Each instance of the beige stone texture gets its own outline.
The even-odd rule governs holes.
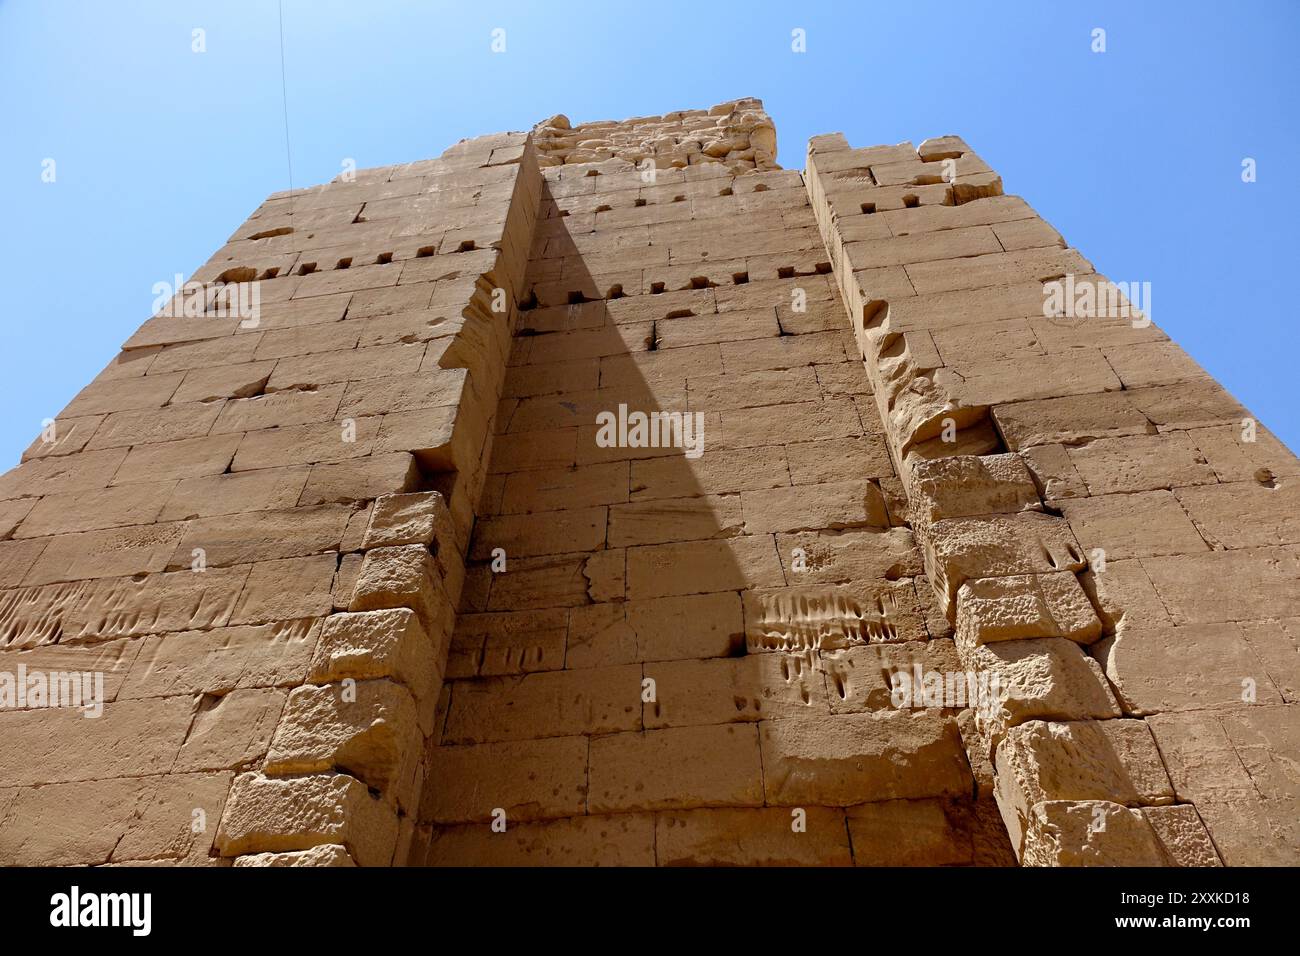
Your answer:
[[[211,285],[186,317],[150,316],[0,480],[0,863],[26,865],[1294,865],[1300,858],[1297,716],[1300,568],[1294,456],[1157,327],[1125,313],[1081,321],[1048,307],[1055,281],[1108,282],[959,136],[856,149],[840,134],[813,137],[803,172],[777,167],[775,126],[758,100],[580,125],[556,114],[530,131],[467,138],[436,156],[269,196],[191,278]],[[104,677],[98,718],[71,699],[4,696],[34,671],[70,688],[68,673]],[[692,423],[692,432],[611,436],[596,417],[623,407]],[[262,293],[255,329],[219,312],[248,281]]]
[[[359,864],[373,866],[391,864],[397,826],[397,815],[377,798],[370,795],[364,785],[346,774],[321,774],[273,780],[252,771],[236,777],[222,815],[215,842],[222,855],[233,856],[254,853],[305,850],[327,844],[344,846]]]

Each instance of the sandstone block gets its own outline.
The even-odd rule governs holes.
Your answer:
[[[848,810],[847,823],[852,840],[854,863],[858,866],[931,866],[968,865],[974,861],[973,846],[968,822],[954,804],[944,799],[921,799],[917,800],[890,800],[863,804]]]
[[[794,532],[813,529],[841,529],[857,527],[889,527],[889,519],[883,496],[878,486],[866,480],[858,480],[821,485],[804,485],[787,488],[748,491],[740,493],[745,532],[752,535],[773,532]]]
[[[1175,627],[1149,625],[1138,622],[1098,644],[1094,649],[1127,713],[1148,714],[1213,707],[1240,706],[1252,699],[1261,703],[1282,703],[1282,698],[1238,625],[1223,623]],[[1186,667],[1189,659],[1198,662],[1195,668]]]
[[[551,671],[457,682],[442,738],[444,744],[482,743],[521,738],[531,739],[637,730],[641,725],[641,665],[635,664],[570,671]]]
[[[951,518],[1014,513],[1026,510],[1037,510],[1040,506],[1038,494],[1028,470],[1022,460],[1014,454],[980,456],[955,456],[915,462],[912,467],[911,487],[913,513],[930,522]]]
[[[1142,812],[1155,834],[1158,842],[1169,864],[1182,867],[1215,867],[1223,865],[1197,810],[1190,803],[1172,806],[1143,808]]]
[[[1070,459],[1086,483],[1091,495],[1098,496],[1121,492],[1135,492],[1194,485],[1211,485],[1218,482],[1214,472],[1186,433],[1174,433],[1103,439],[1069,450]]]
[[[994,748],[1009,728],[1034,719],[1061,720],[1105,719],[1121,716],[1121,710],[1099,665],[1074,643],[1060,638],[1007,641],[962,648],[962,661],[972,669],[989,674],[990,686],[997,689],[996,698],[976,711],[976,725]]]
[[[431,730],[433,710],[442,682],[440,659],[446,648],[431,639],[412,610],[402,608],[335,614],[325,617],[306,678],[316,684],[336,682],[344,678],[359,680],[393,679],[405,685],[412,693],[419,708],[421,725],[427,735]]]
[[[443,495],[435,491],[402,494],[386,494],[378,497],[362,545],[364,550],[405,545],[420,544],[430,548],[437,554],[443,547],[454,547],[454,536],[449,512]]]
[[[846,806],[871,801],[969,793],[972,784],[956,723],[933,712],[889,712],[837,715],[828,719],[804,718],[764,722],[760,725],[766,798],[769,804],[785,806],[814,805]]]
[[[180,631],[146,638],[119,694],[122,700],[205,693],[222,694],[241,688],[294,685],[303,681],[320,628],[313,620],[300,619],[248,626],[218,627],[201,631]]]
[[[495,833],[482,824],[435,828],[430,838],[427,856],[412,862],[432,866],[650,866],[655,864],[655,820],[651,814],[615,814],[570,817],[566,819],[509,825],[504,833]]]
[[[1022,864],[1029,866],[1164,866],[1165,857],[1150,825],[1141,811],[1102,800],[1090,801],[1050,801],[1034,806],[1032,828],[1020,855]]]
[[[725,809],[701,809],[682,811],[665,811],[656,815],[656,859],[660,866],[848,866],[852,860],[842,811],[810,806],[800,824],[806,829],[794,830],[792,812],[785,808]]]
[[[230,618],[230,624],[253,624],[315,617],[327,614],[333,607],[332,585],[338,563],[338,556],[332,552],[313,556],[255,563],[251,568],[244,589]]]
[[[1024,513],[1013,516],[947,519],[930,526],[922,540],[928,557],[927,564],[936,578],[933,582],[945,612],[954,618],[958,591],[968,579],[1082,570],[1085,558],[1066,522],[1046,514]]]
[[[268,778],[254,771],[237,776],[224,809],[215,843],[223,856],[304,850],[323,845],[342,845],[363,866],[390,865],[397,836],[397,816],[383,801],[371,796],[364,785],[346,774],[321,774],[283,779]]]
[[[1040,806],[1046,801],[1107,801],[1129,806],[1167,805],[1173,802],[1174,794],[1151,732],[1143,721],[1124,720],[1049,722],[1035,720],[1010,729],[996,748],[997,800],[1014,846],[1032,845]]]
[[[356,864],[346,846],[339,844],[322,844],[308,850],[279,853],[265,853],[249,854],[237,857],[232,866],[239,867],[355,867]]]
[[[368,501],[388,492],[401,491],[418,486],[421,480],[419,470],[412,455],[403,452],[330,463],[314,464],[299,501],[299,506],[309,506],[329,503],[354,503]]]
[[[300,686],[291,692],[267,754],[264,772],[271,776],[335,771],[349,774],[410,812],[415,809],[417,774],[423,740],[414,699],[405,686],[383,679],[344,683]]]
[[[806,657],[780,654],[759,654],[733,658],[717,658],[709,660],[680,660],[647,665],[644,669],[645,677],[655,680],[655,701],[645,705],[643,718],[647,728],[753,721],[804,715],[824,715],[829,714],[823,678],[815,664]]]
[[[957,602],[957,639],[967,646],[1030,638],[1066,638],[1087,645],[1101,636],[1102,624],[1073,571],[1051,573],[969,579],[959,588]]]
[[[432,746],[428,752],[425,788],[420,813],[420,820],[438,823],[481,823],[492,820],[495,809],[504,810],[508,828],[512,822],[579,816],[587,811],[589,738],[579,736],[546,738],[532,741],[510,741],[468,746]],[[618,735],[593,739],[591,744],[618,739]]]
[[[757,807],[763,804],[763,789],[757,730],[753,725],[726,725],[672,728],[591,738],[591,754],[589,806],[592,812],[662,809],[682,809],[708,806]]]
[[[427,547],[420,545],[404,545],[367,551],[355,585],[349,611],[364,611],[406,607],[415,611],[426,631],[435,635],[442,634],[444,618],[450,606],[435,562]]]
[[[237,770],[256,765],[264,758],[288,693],[280,688],[238,688],[221,696],[204,695],[198,702],[191,726],[173,767],[173,771]]]

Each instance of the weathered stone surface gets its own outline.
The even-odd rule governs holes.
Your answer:
[[[173,769],[177,771],[238,770],[255,764],[264,758],[287,697],[287,691],[280,688],[263,687],[238,689],[220,696],[204,695],[198,703],[192,722]]]
[[[569,671],[552,671],[458,682],[441,739],[444,744],[482,743],[519,738],[563,737],[579,734],[592,735],[639,729],[641,724],[641,665],[634,664]]]
[[[435,828],[430,838],[426,857],[412,859],[413,863],[434,866],[649,866],[655,865],[655,818],[649,814],[581,815],[559,820],[511,825],[502,834],[480,825]]]
[[[916,462],[912,467],[911,480],[913,514],[929,522],[950,518],[1012,513],[1040,507],[1038,493],[1024,464],[1015,454],[981,456],[956,456]]]
[[[152,318],[0,481],[0,682],[21,670],[103,673],[103,717],[26,700],[0,708],[0,863],[121,865],[654,864],[962,865],[1295,863],[1300,794],[1289,758],[1297,749],[1295,458],[1124,298],[1085,319],[1051,304],[1059,286],[1108,283],[957,136],[854,150],[841,135],[815,138],[805,173],[775,168],[775,131],[757,99],[618,122],[548,119],[531,132],[465,139],[435,159],[370,170],[270,198],[197,273],[209,308],[228,305],[237,283],[257,281],[262,305],[255,328],[213,315]],[[621,408],[690,416],[698,444],[609,435],[596,416]]]
[[[789,806],[819,803],[842,806],[865,801],[952,795],[970,792],[970,777],[956,724],[935,712],[926,711],[913,713],[893,712],[837,715],[828,719],[803,718],[765,722],[760,725],[763,752],[764,786],[769,804]]]
[[[289,695],[263,769],[266,774],[276,776],[327,771],[346,772],[410,811],[414,810],[415,786],[422,739],[413,697],[404,686],[388,680],[371,680],[355,682],[296,687]]]
[[[308,850],[279,853],[267,853],[249,854],[235,858],[233,865],[237,867],[352,867],[357,866],[346,846],[339,844],[322,844]]]
[[[1141,811],[1102,800],[1089,801],[1050,801],[1036,805],[1033,810],[1031,835],[1027,839],[1021,858],[1023,864],[1030,866],[1163,866],[1166,858],[1152,828]]]
[[[1051,573],[970,579],[961,585],[957,599],[957,636],[966,646],[1029,638],[1065,638],[1087,645],[1101,636],[1102,626],[1076,575],[1070,571]]]
[[[591,739],[590,791],[587,801],[592,812],[600,812],[712,806],[762,806],[763,788],[757,729],[751,724],[671,728],[598,737]]]
[[[427,547],[420,545],[404,545],[367,551],[355,585],[349,611],[365,611],[405,607],[414,610],[422,625],[432,634],[438,634],[448,602],[435,562]]]
[[[1074,643],[1060,638],[999,642],[977,646],[961,645],[962,661],[970,668],[989,675],[990,687],[997,689],[988,705],[976,709],[976,724],[995,746],[1010,727],[1035,719],[1071,721],[1119,717],[1122,712],[1099,665]]]
[[[974,862],[974,845],[968,824],[952,801],[941,799],[891,800],[864,804],[848,810],[847,821],[853,847],[854,862],[858,866],[927,866],[968,865]]]
[[[146,638],[119,694],[120,699],[151,698],[180,694],[217,693],[248,687],[293,685],[303,681],[320,627],[308,618],[275,624],[237,626],[165,634]]]
[[[1098,644],[1092,651],[1104,667],[1127,713],[1146,714],[1237,705],[1249,702],[1278,703],[1283,702],[1262,661],[1256,655],[1238,625],[1230,623],[1180,626],[1132,626]],[[1200,662],[1195,673],[1178,664],[1190,658]]]
[[[419,819],[436,823],[482,822],[491,820],[497,808],[504,812],[507,822],[578,816],[587,811],[589,739],[580,736],[551,738],[534,741],[513,741],[467,746],[434,747],[428,752],[427,773],[430,784],[424,791]],[[617,740],[620,734],[598,740]]]
[[[927,556],[927,567],[933,575],[936,591],[951,618],[956,609],[958,592],[966,580],[1017,575],[1040,575],[1060,571],[1078,571],[1084,567],[1084,555],[1066,523],[1050,515],[1024,513],[1013,516],[948,519],[934,523],[921,539]]]
[[[394,679],[407,687],[416,700],[426,734],[431,728],[432,710],[441,686],[442,672],[439,649],[445,653],[445,647],[434,642],[411,609],[398,608],[365,612],[337,614],[326,617],[306,675],[313,683],[322,684],[349,678],[356,680]]]
[[[1143,815],[1151,826],[1169,864],[1184,867],[1213,867],[1223,865],[1196,810],[1192,805],[1183,804],[1175,806],[1143,808]]]
[[[814,807],[804,811],[792,811],[782,808],[738,809],[706,809],[662,812],[656,815],[656,857],[660,866],[848,866],[853,862],[842,812]]]
[[[216,837],[216,846],[223,855],[236,856],[250,853],[307,850],[320,845],[342,845],[363,866],[388,865],[392,861],[397,835],[397,816],[391,808],[368,793],[365,786],[347,774],[321,774],[273,780],[253,771],[236,777],[225,806]]]

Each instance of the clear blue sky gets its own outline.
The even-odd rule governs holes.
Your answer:
[[[747,96],[761,97],[777,123],[781,165],[801,169],[808,136],[842,130],[856,147],[958,133],[1002,174],[1007,192],[1024,196],[1112,280],[1153,282],[1153,318],[1290,445],[1300,449],[1296,395],[1297,185],[1300,3],[838,2],[475,3],[283,0],[287,101],[295,185],[325,182],[351,157],[362,167],[433,157],[462,137],[528,126],[558,111],[577,121],[659,113]],[[0,0],[0,191],[7,220],[0,234],[4,374],[1,378],[0,467],[10,467],[41,426],[96,374],[150,311],[153,284],[201,265],[267,194],[288,186],[276,2]],[[1257,160],[1258,182],[1241,182],[1242,158]],[[1090,51],[1094,27],[1106,29],[1107,52]],[[807,53],[790,51],[794,28],[806,30]],[[191,52],[193,28],[206,30],[206,53]],[[506,30],[506,52],[491,52],[491,30]],[[56,183],[40,181],[46,158],[56,160]]]

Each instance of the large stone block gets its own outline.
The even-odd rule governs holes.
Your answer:
[[[970,646],[1030,638],[1065,638],[1085,645],[1101,637],[1102,625],[1076,575],[1070,571],[1063,572],[968,579],[962,584],[957,597],[957,637],[963,644]]]
[[[763,804],[763,770],[760,760],[757,729],[751,724],[729,724],[711,726],[681,727],[592,738],[589,805],[591,812],[692,808],[710,806],[757,807]]]
[[[967,580],[974,579],[1082,570],[1085,565],[1084,556],[1067,523],[1053,516],[1031,512],[1010,516],[946,519],[930,526],[921,539],[927,558],[926,566],[934,577],[933,583],[943,609],[951,619],[955,619],[958,591]]]
[[[1021,853],[1021,864],[1028,866],[1165,866],[1166,858],[1154,831],[1141,810],[1128,808],[1104,800],[1068,801],[1042,802],[1034,807],[1030,830]]]
[[[994,748],[1008,729],[1033,719],[1076,721],[1120,717],[1121,710],[1099,665],[1073,642],[1058,637],[977,645],[959,644],[965,665],[989,676],[989,686],[997,689],[992,700],[981,702],[976,711],[976,724]]]
[[[764,786],[768,804],[784,806],[817,805],[844,806],[873,801],[963,794],[972,791],[970,773],[955,721],[934,711],[839,714],[828,719],[810,717],[764,722],[760,725],[763,756]]]
[[[325,618],[307,674],[308,680],[320,684],[351,678],[356,680],[393,679],[405,685],[412,693],[419,708],[421,725],[428,734],[432,729],[433,710],[442,682],[442,662],[446,653],[446,638],[434,642],[423,628],[414,612],[404,607],[376,611],[334,614]]]
[[[706,809],[662,812],[656,815],[656,859],[660,866],[846,866],[853,862],[843,812],[820,807],[810,807],[805,810],[790,810],[786,808]]]
[[[399,828],[396,813],[388,804],[370,794],[362,783],[347,774],[319,774],[282,779],[269,778],[253,771],[237,776],[224,809],[216,839],[216,847],[224,856],[304,850],[327,844],[343,845],[361,866],[382,866],[391,864]]]
[[[356,611],[408,608],[414,611],[427,632],[436,637],[449,629],[448,616],[451,606],[434,558],[425,545],[405,545],[372,549],[366,553],[356,581],[349,610]]]
[[[420,730],[414,699],[404,686],[388,680],[346,681],[336,684],[299,686],[291,692],[267,754],[263,772],[273,776],[334,771],[349,774],[409,812],[415,810],[418,771],[424,736]]]
[[[1026,510],[1039,510],[1041,504],[1030,474],[1022,460],[1014,454],[981,456],[955,456],[915,462],[911,467],[912,513],[930,523],[948,518],[1014,513]]]

